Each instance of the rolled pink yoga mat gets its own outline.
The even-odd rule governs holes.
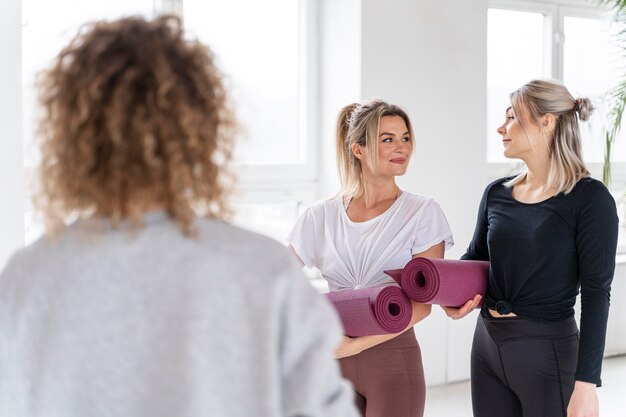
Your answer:
[[[489,271],[489,262],[479,261],[420,258],[414,258],[405,265],[404,269],[383,271],[392,277],[400,286],[411,300],[422,303],[457,307],[462,305],[477,294],[484,295],[486,291]]]
[[[348,336],[360,336],[395,333],[404,330],[410,322],[412,315],[412,306],[409,299],[400,288],[393,286],[370,288],[332,292],[325,294],[338,312],[344,328],[344,334]]]

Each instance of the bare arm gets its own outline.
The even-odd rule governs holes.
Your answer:
[[[596,384],[580,381],[575,381],[574,389],[569,402],[567,410],[567,417],[599,417],[599,403],[596,391]]]
[[[423,304],[412,301],[412,319],[408,326],[401,332],[392,334],[365,336],[352,338],[344,337],[343,341],[336,351],[336,357],[339,358],[351,356],[396,337],[405,332],[431,313],[431,304]],[[445,243],[441,242],[423,252],[413,255],[413,258],[419,257],[430,258],[443,258],[445,250]]]
[[[289,250],[297,261],[301,268],[305,266],[303,261],[302,260],[296,252],[292,245],[290,244],[288,247]]]

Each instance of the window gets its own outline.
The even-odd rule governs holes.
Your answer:
[[[581,125],[585,158],[588,163],[599,163],[603,161],[602,115],[607,113],[601,97],[614,85],[621,75],[620,64],[616,59],[619,55],[611,41],[611,26],[606,14],[594,7],[568,6],[569,1],[555,2],[500,1],[490,1],[488,13],[488,125],[489,137],[487,161],[492,162],[507,162],[502,155],[500,142],[495,129],[503,119],[504,110],[508,105],[508,94],[515,89],[532,78],[545,77],[562,80],[575,96],[588,96],[598,109],[596,117]],[[622,132],[623,139],[617,140],[613,162],[626,162],[626,132]]]
[[[316,3],[303,0],[269,0],[264,2],[203,0],[104,0],[79,3],[75,0],[22,0],[23,39],[22,52],[24,158],[25,174],[28,182],[39,159],[33,133],[36,122],[36,97],[33,83],[36,73],[47,66],[64,45],[75,35],[81,24],[92,20],[113,19],[129,15],[151,16],[161,12],[178,13],[182,18],[188,34],[210,46],[225,77],[242,131],[234,151],[234,156],[240,191],[235,201],[239,213],[236,218],[237,223],[280,239],[284,237],[284,230],[295,222],[298,202],[312,200],[315,194],[316,168],[316,148],[311,138],[316,137],[316,34]],[[25,217],[26,244],[41,235],[42,228],[33,217],[32,205],[27,197]],[[268,215],[262,221],[256,216],[247,216],[252,206]]]
[[[585,159],[590,162],[602,162],[604,157],[603,148],[604,144],[602,118],[608,111],[606,104],[601,100],[601,95],[610,90],[622,74],[620,64],[616,59],[622,56],[611,40],[612,35],[610,22],[596,17],[580,17],[576,15],[564,15],[563,24],[564,43],[563,48],[563,80],[566,85],[571,85],[576,96],[587,96],[591,98],[600,117],[592,118],[590,124],[586,123],[580,126],[584,127],[583,136],[583,148],[585,152]],[[612,159],[615,163],[626,162],[626,131],[622,131],[620,137],[616,141],[612,154]]]
[[[189,32],[211,47],[217,58],[219,66],[227,75],[238,117],[244,129],[235,151],[236,171],[244,193],[237,201],[238,214],[235,220],[237,224],[269,235],[282,241],[296,220],[298,203],[313,200],[315,193],[317,147],[312,139],[317,137],[316,84],[316,2],[301,0],[270,0],[262,2],[252,2],[245,0],[234,0],[227,2],[216,0],[178,0],[180,13]]]
[[[544,13],[539,12],[517,11],[490,8],[488,12],[488,33],[487,122],[488,132],[487,161],[492,162],[506,162],[506,158],[502,154],[500,137],[496,132],[496,127],[503,123],[506,109],[509,105],[509,93],[535,76],[549,77],[551,69],[551,63],[549,59],[550,45],[545,42],[544,30],[547,23]]]
[[[140,15],[148,17],[152,16],[154,11],[153,0],[111,0],[90,2],[88,7],[83,3],[72,0],[56,0],[52,2],[43,0],[22,0],[22,90],[23,104],[22,115],[25,183],[27,187],[32,184],[34,169],[38,164],[39,156],[35,139],[36,117],[36,92],[34,83],[38,72],[47,67],[59,51],[75,36],[81,25],[91,20],[112,19],[127,15]],[[25,205],[24,222],[25,244],[29,244],[42,234],[43,226],[34,216],[30,195],[27,194]]]
[[[298,137],[298,67],[299,61],[298,34],[298,2],[289,0],[274,0],[259,2],[250,2],[246,0],[217,1],[186,0],[183,5],[184,22],[188,31],[210,46],[217,57],[218,65],[228,75],[239,117],[247,122],[242,145],[237,148],[236,160],[246,165],[297,164],[305,158],[301,151],[303,139]],[[269,9],[273,15],[273,23],[258,17],[268,13]],[[242,37],[242,31],[249,35]]]
[[[53,1],[37,0],[22,0],[22,71],[23,93],[23,140],[25,156],[25,167],[30,168],[37,165],[38,159],[34,138],[36,97],[34,83],[37,73],[48,66],[56,55],[76,34],[81,25],[89,21],[95,20],[116,18],[126,15],[136,15],[151,16],[153,12],[153,0],[111,0],[90,2],[87,8],[83,3],[72,0],[57,0]]]
[[[503,122],[504,112],[509,105],[508,94],[531,79],[545,77],[562,80],[575,97],[589,97],[596,108],[596,114],[587,122],[581,124],[584,158],[594,177],[602,178],[603,148],[603,117],[607,112],[607,107],[601,98],[623,75],[624,64],[618,60],[622,55],[611,41],[613,28],[610,23],[609,14],[591,5],[581,5],[580,1],[570,0],[544,1],[489,0],[488,29],[487,120],[488,126],[487,161],[491,164],[493,177],[505,175],[514,171],[510,161],[503,157],[500,138],[495,129]],[[618,204],[618,212],[621,217],[619,252],[626,252],[626,129],[623,129],[616,141],[612,154],[612,191]]]

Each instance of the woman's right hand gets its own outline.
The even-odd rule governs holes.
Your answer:
[[[474,298],[469,300],[462,306],[458,308],[452,307],[441,306],[444,311],[445,311],[446,315],[454,320],[460,319],[464,317],[474,310],[480,303],[482,299],[482,295],[478,294],[474,296]]]
[[[336,348],[335,353],[335,358],[339,359],[355,355],[359,353],[363,350],[359,342],[359,338],[355,338],[344,336],[343,337],[341,344]]]

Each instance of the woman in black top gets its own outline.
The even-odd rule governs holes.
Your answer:
[[[559,416],[578,417],[599,415],[596,387],[601,385],[600,376],[610,296],[610,288],[615,266],[618,222],[614,200],[602,183],[590,178],[581,156],[578,120],[586,121],[593,110],[589,98],[574,99],[563,85],[551,81],[533,80],[511,94],[505,122],[497,129],[502,138],[505,157],[522,159],[527,167],[520,175],[494,181],[486,188],[480,205],[475,233],[463,259],[491,261],[488,288],[475,332],[472,350],[472,396],[474,415],[479,417],[500,416],[548,417]],[[444,308],[449,316],[456,319],[466,316],[481,300],[477,296],[460,308]],[[574,305],[579,289],[581,293],[580,334],[574,319]]]

